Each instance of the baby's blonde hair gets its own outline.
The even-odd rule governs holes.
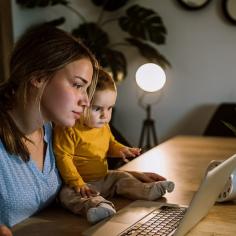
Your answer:
[[[117,91],[116,85],[114,81],[108,72],[107,73],[104,69],[100,68],[99,67],[98,74],[98,78],[96,87],[96,91],[94,92],[98,91],[102,91],[106,90]]]
[[[98,91],[103,91],[108,90],[112,91],[117,92],[117,88],[115,82],[109,73],[104,70],[104,69],[100,67],[98,70],[98,76],[97,80],[96,89],[91,100],[91,104],[90,107],[86,108],[85,108],[83,116],[81,118],[81,122],[84,123],[84,121],[89,119],[90,108],[94,101],[94,94]]]

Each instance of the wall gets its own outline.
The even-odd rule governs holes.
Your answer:
[[[205,8],[198,11],[188,11],[179,6],[175,0],[149,0],[145,1],[139,1],[139,3],[153,9],[160,14],[166,26],[168,33],[166,45],[158,47],[159,51],[163,53],[169,60],[172,64],[172,68],[167,70],[167,82],[162,92],[162,97],[158,104],[153,104],[152,109],[152,116],[155,120],[159,141],[161,142],[175,135],[184,134],[201,135],[216,105],[223,102],[236,102],[236,68],[235,64],[236,58],[236,27],[227,22],[222,15],[220,7],[221,5],[221,0],[214,0]],[[130,48],[127,55],[129,63],[128,78],[118,86],[118,90],[119,94],[114,119],[114,124],[133,145],[138,145],[142,122],[145,117],[145,111],[139,106],[137,102],[140,92],[135,83],[135,72],[140,64],[147,62],[139,56],[135,49]],[[64,14],[68,13],[61,7],[53,7],[50,11],[42,10],[33,10],[23,11],[13,3],[13,11],[14,35],[16,40],[24,28],[34,22],[39,22],[44,14],[44,18],[52,19],[59,15],[58,11],[62,10]],[[92,12],[86,7],[85,0],[81,0],[73,3],[83,8],[84,15],[96,16],[97,11]],[[72,21],[64,27],[70,29],[76,26],[77,17],[72,15]],[[120,34],[112,27],[114,39]],[[151,100],[156,100],[153,96]],[[127,52],[127,48],[123,50]]]
[[[13,43],[12,26],[11,6],[11,2],[9,1],[0,1],[0,82],[1,82],[7,79],[9,75],[9,59],[12,48]]]

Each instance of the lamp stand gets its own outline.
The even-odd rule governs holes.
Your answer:
[[[147,116],[145,120],[143,122],[141,134],[140,138],[139,147],[143,149],[143,151],[146,151],[150,149],[158,144],[158,140],[157,137],[154,123],[155,123],[153,119],[151,119],[151,107],[149,104],[146,108],[146,112]],[[143,143],[146,138],[146,143],[144,146]],[[151,138],[153,142],[153,145],[151,145]]]

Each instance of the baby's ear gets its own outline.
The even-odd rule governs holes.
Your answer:
[[[30,80],[32,81],[30,81],[33,86],[37,88],[40,88],[44,85],[45,81],[44,79],[37,77],[35,77]]]

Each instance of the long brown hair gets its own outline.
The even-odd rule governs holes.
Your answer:
[[[29,93],[30,84],[31,78],[41,78],[48,82],[52,78],[57,71],[63,68],[68,64],[74,61],[84,58],[88,58],[91,62],[93,66],[93,78],[88,92],[91,99],[96,87],[98,62],[91,53],[80,41],[64,31],[47,24],[35,26],[25,32],[16,44],[13,51],[10,62],[10,76],[7,81],[0,85],[0,138],[7,151],[10,154],[18,155],[25,161],[29,161],[29,152],[23,141],[26,137],[19,129],[9,115],[7,111],[11,111],[18,100],[22,101],[24,106],[26,107]]]

